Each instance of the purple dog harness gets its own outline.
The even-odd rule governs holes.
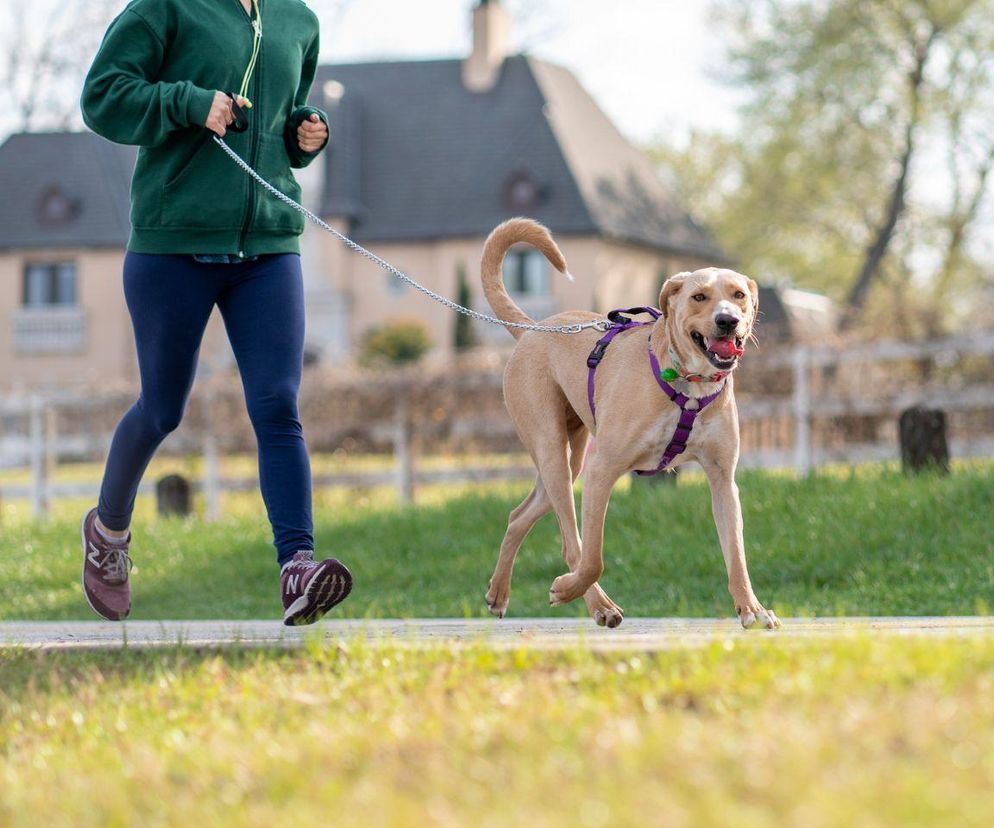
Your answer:
[[[677,391],[663,379],[658,361],[651,349],[651,337],[648,355],[653,375],[662,390],[681,410],[678,425],[656,468],[652,470],[637,470],[636,475],[651,476],[665,470],[678,455],[684,452],[697,416],[720,395],[724,388],[724,383],[712,394],[698,398],[691,398]],[[594,395],[595,387],[595,373],[611,341],[620,333],[639,327],[650,325],[662,315],[660,310],[648,307],[637,307],[628,309],[615,309],[608,314],[608,320],[611,325],[607,332],[595,345],[587,358],[588,374],[587,392],[590,409],[596,423],[596,415]],[[647,313],[652,317],[652,322],[637,322],[629,316]]]

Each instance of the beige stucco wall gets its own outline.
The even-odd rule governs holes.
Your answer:
[[[121,287],[121,266],[123,251],[101,251],[64,249],[56,251],[16,251],[0,254],[0,387],[11,393],[29,389],[57,390],[71,386],[92,383],[105,376],[116,382],[128,378],[133,360],[133,348]],[[53,354],[20,354],[13,351],[13,314],[22,304],[23,274],[25,266],[32,262],[53,263],[75,261],[77,269],[77,302],[85,310],[85,333],[81,349],[73,353]]]
[[[123,250],[64,249],[56,251],[0,251],[0,392],[15,396],[26,391],[70,391],[102,384],[117,388],[123,386],[139,387],[133,335],[122,287]],[[77,301],[85,313],[85,333],[82,348],[72,353],[52,354],[15,354],[12,344],[13,314],[22,304],[22,284],[25,265],[31,262],[53,262],[75,261],[77,269]],[[206,337],[203,352],[225,358],[223,329],[215,311]]]
[[[609,310],[613,308],[657,303],[661,277],[687,269],[695,269],[710,263],[592,237],[561,236],[557,239],[576,281],[572,283],[552,272],[550,281],[552,304],[560,310],[573,309]],[[345,295],[350,309],[348,339],[354,344],[367,328],[401,318],[416,318],[429,325],[438,353],[448,353],[452,347],[455,313],[410,288],[391,289],[399,280],[360,255],[352,254],[330,235],[324,234],[313,250],[319,254],[329,289]],[[409,244],[369,243],[369,249],[430,289],[456,300],[459,266],[465,267],[476,309],[489,313],[479,282],[479,262],[485,238],[477,238]],[[485,342],[512,345],[511,337],[487,336]]]
[[[51,254],[39,251],[0,252],[0,392],[14,395],[29,390],[68,390],[100,384],[138,388],[133,336],[122,288],[123,251],[76,249]],[[428,325],[435,345],[433,356],[445,356],[452,351],[456,315],[408,286],[396,290],[397,279],[362,257],[350,252],[326,232],[309,237],[305,250],[311,282],[323,280],[329,293],[343,298],[347,312],[337,315],[315,313],[309,323],[311,336],[321,340],[316,325],[347,325],[346,335],[324,336],[325,340],[340,338],[354,346],[368,327],[403,318],[415,318]],[[561,236],[557,240],[566,255],[575,283],[551,273],[549,309],[587,309],[605,311],[612,308],[657,303],[661,276],[709,263],[666,255],[648,249],[590,237]],[[75,353],[54,355],[15,354],[12,348],[12,313],[20,306],[24,265],[33,261],[76,261],[78,274],[77,295],[87,317],[83,349]],[[459,267],[465,267],[476,309],[489,313],[479,282],[479,259],[485,239],[481,237],[412,244],[370,244],[371,250],[436,292],[456,300]],[[202,349],[202,362],[224,363],[232,359],[218,312],[214,311]],[[512,338],[488,326],[478,326],[479,340],[492,346],[512,346]],[[315,306],[321,299],[320,284],[312,285]]]

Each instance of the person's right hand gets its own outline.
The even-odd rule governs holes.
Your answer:
[[[219,136],[224,138],[227,126],[235,121],[231,99],[225,92],[217,91],[206,121],[205,126]],[[238,101],[240,106],[244,105],[245,99],[239,96]]]

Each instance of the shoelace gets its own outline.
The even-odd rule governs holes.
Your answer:
[[[104,575],[104,580],[110,583],[122,583],[127,580],[130,571],[134,565],[132,560],[125,549],[114,549],[112,548],[107,551],[101,568]]]

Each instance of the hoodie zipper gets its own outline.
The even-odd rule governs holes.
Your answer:
[[[249,189],[246,208],[239,237],[238,248],[238,254],[239,258],[245,258],[245,246],[248,233],[251,225],[255,207],[256,189],[253,183],[249,181]],[[258,113],[260,100],[261,53],[263,46],[260,39],[257,62],[250,83],[253,89],[251,99],[253,103],[253,109]],[[249,120],[250,152],[250,164],[254,168],[258,165],[259,130],[256,126],[256,118],[252,116]],[[249,24],[250,29],[255,35],[255,29],[252,23],[252,17],[245,9],[239,0],[234,0],[239,5]],[[262,0],[260,0],[259,7],[261,16]]]

